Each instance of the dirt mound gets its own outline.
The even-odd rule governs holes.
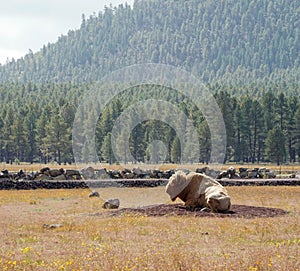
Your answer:
[[[206,217],[218,217],[225,218],[223,217],[237,218],[241,218],[272,217],[287,215],[287,211],[281,209],[275,208],[260,207],[243,205],[233,205],[230,212],[226,213],[212,213],[200,211],[200,209],[190,210],[181,204],[162,204],[158,205],[155,205],[138,208],[124,208],[117,210],[99,214],[96,215],[105,216],[119,216],[129,214],[133,214],[149,216],[183,216]]]

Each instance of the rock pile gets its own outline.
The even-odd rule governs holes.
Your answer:
[[[2,170],[0,173],[0,179],[19,180],[33,180],[37,181],[42,180],[81,180],[82,178],[80,171],[76,170],[64,170],[63,168],[57,169],[51,169],[48,167],[46,167],[41,169],[41,170],[37,172],[25,173],[22,169],[17,172],[8,172],[8,170]]]
[[[238,173],[234,167],[230,167],[225,171],[220,172],[217,176],[217,179],[227,178],[228,179],[271,179],[276,178],[276,174],[272,170],[262,167],[264,168],[256,168],[250,169],[241,167],[240,169],[239,167]]]
[[[20,180],[31,181],[52,180],[56,181],[96,180],[114,179],[131,180],[142,179],[146,180],[151,179],[169,179],[175,172],[175,170],[145,169],[138,168],[117,170],[119,169],[109,170],[103,168],[97,169],[89,166],[80,170],[70,169],[51,169],[48,167],[43,168],[39,171],[30,173],[20,170],[17,172],[10,172],[5,169],[0,172],[0,180],[13,180],[17,181]],[[215,179],[269,179],[276,178],[276,174],[271,170],[265,167],[252,169],[241,167],[237,170],[233,167],[230,167],[226,170],[221,172],[207,167],[196,168],[194,172],[203,173]],[[288,178],[296,178],[300,177],[300,173],[296,173],[286,177]],[[190,170],[184,170],[187,174]]]
[[[82,177],[85,179],[167,179],[174,174],[175,170],[170,170],[164,171],[157,169],[152,170],[148,169],[133,168],[131,171],[131,169],[115,170],[106,170],[105,168],[99,169],[94,169],[94,168],[90,166],[81,170]]]
[[[132,169],[114,170],[106,170],[105,168],[97,169],[89,166],[80,170],[68,169],[51,169],[48,167],[43,168],[37,172],[25,173],[22,169],[17,172],[10,172],[7,170],[2,170],[0,173],[0,179],[11,180],[16,180],[14,181],[23,180],[39,181],[42,180],[55,180],[59,181],[72,180],[89,180],[112,179],[168,179],[173,173],[174,175],[175,170],[167,170],[165,171],[157,169],[152,170],[136,168]]]
[[[216,178],[219,174],[221,172],[213,169],[211,169],[208,167],[204,167],[202,168],[196,168],[195,172],[198,173],[202,173],[213,178]]]

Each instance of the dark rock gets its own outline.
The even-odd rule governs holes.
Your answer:
[[[8,170],[4,169],[6,170],[2,170],[0,173],[0,178],[10,178],[10,174],[9,174]]]
[[[99,169],[95,171],[95,177],[98,179],[107,179],[109,176],[105,168],[101,168],[103,169]]]
[[[99,199],[100,195],[97,191],[92,191],[89,195],[89,197],[98,197]]]
[[[129,173],[125,173],[124,178],[127,179],[133,179],[134,177],[134,173],[130,172]]]
[[[50,168],[48,167],[44,167],[46,168],[42,168],[40,171],[41,174],[45,174],[49,176],[50,174],[49,175]]]
[[[39,174],[39,175],[35,177],[35,181],[36,179],[37,181],[40,180],[50,180],[54,179],[50,176],[46,174],[42,173]]]
[[[61,175],[64,174],[64,169],[62,168],[58,169],[51,169],[48,171],[50,176],[55,178],[56,177]]]
[[[221,172],[220,172],[216,178],[216,179],[229,178],[229,175],[227,171],[223,171]]]
[[[65,175],[68,181],[69,180],[78,180],[82,179],[82,177],[79,171],[77,170],[72,170],[68,169],[65,171]]]
[[[25,178],[21,178],[24,180],[28,180],[26,181],[31,180],[32,180],[36,177],[34,173],[30,173],[28,174],[27,174],[23,177]]]
[[[259,178],[260,174],[259,176],[258,170],[260,169],[257,168],[255,168],[251,170],[248,170],[248,178],[252,179],[257,178]]]
[[[84,179],[94,179],[95,175],[95,169],[93,167],[89,166],[81,170],[82,176],[83,174]]]
[[[143,171],[139,168],[135,168],[132,170],[132,174],[133,173],[135,178],[139,178],[143,175]]]
[[[195,172],[198,173],[200,173],[204,174],[213,178],[217,178],[217,177],[220,173],[219,171],[212,169],[210,169],[210,168],[206,166],[207,167],[200,168],[196,168]]]
[[[63,180],[67,180],[66,176],[64,174],[60,174],[62,175],[59,175],[55,177],[53,177],[53,180],[59,180],[57,181]]]
[[[111,178],[117,179],[121,177],[121,172],[118,170],[112,170],[111,173]]]
[[[172,173],[170,176],[170,171],[164,171],[163,173],[162,171],[161,178],[165,179],[169,179],[172,175]]]
[[[27,176],[26,175],[22,169],[20,170],[15,174],[14,173],[11,177],[15,180],[18,180],[23,179]]]
[[[111,199],[107,200],[103,205],[102,208],[107,209],[118,209],[120,205],[120,203],[119,199]]]
[[[204,167],[202,168],[196,168],[195,172],[197,173],[206,174],[207,176],[207,171],[210,169],[208,167]]]
[[[275,178],[276,178],[276,173],[275,175],[274,171],[271,171],[267,170],[265,174],[266,174],[266,178],[272,178],[270,179]]]

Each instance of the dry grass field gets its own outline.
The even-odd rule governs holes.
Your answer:
[[[149,217],[141,215],[127,214],[116,216],[108,216],[110,211],[101,209],[103,201],[97,198],[89,198],[90,189],[58,190],[7,191],[0,191],[0,270],[196,270],[299,270],[300,264],[300,187],[227,187],[234,204],[241,204],[281,208],[287,210],[288,214],[282,217],[249,219],[243,218],[231,218],[180,216]],[[164,187],[144,189],[122,188],[117,189],[107,188],[99,190],[101,196],[113,198],[120,197],[123,205],[137,204],[170,203],[164,192]],[[101,216],[102,212],[108,215]]]

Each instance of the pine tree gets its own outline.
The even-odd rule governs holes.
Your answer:
[[[300,106],[299,106],[296,112],[294,117],[295,125],[294,135],[293,136],[295,141],[295,145],[296,153],[298,157],[298,162],[300,162]]]
[[[226,129],[227,144],[227,148],[225,156],[225,162],[231,159],[232,153],[231,149],[234,147],[235,143],[235,139],[234,134],[235,134],[234,125],[233,118],[234,120],[234,114],[235,100],[227,93],[223,91],[222,91],[216,95],[216,99],[220,109],[222,113],[223,119],[225,123]]]
[[[263,112],[261,107],[257,100],[252,103],[252,104],[250,112],[251,117],[251,121],[250,125],[252,132],[252,137],[251,162],[254,163],[256,162],[259,163],[261,158],[262,153],[261,152],[263,141],[264,130],[263,121]]]
[[[114,146],[116,149],[117,155],[116,159],[122,159],[118,162],[122,162],[126,164],[127,164],[131,156],[129,149],[129,139],[128,135],[131,133],[127,130],[127,127],[122,127],[121,133],[117,135],[116,141],[116,146]]]
[[[0,161],[3,161],[4,159],[4,142],[3,133],[0,133]],[[1,115],[0,118],[0,130],[3,131],[4,124]]]
[[[242,137],[242,132],[244,129],[245,124],[246,126],[243,116],[241,108],[242,107],[238,104],[235,109],[234,112],[234,119],[235,133],[234,158],[235,161],[239,162],[243,161],[244,153],[244,146],[245,142],[243,142]]]
[[[267,155],[271,162],[276,162],[278,166],[279,165],[284,161],[286,154],[285,143],[285,139],[284,134],[281,129],[279,125],[276,125],[273,129],[269,131],[268,136],[266,139],[266,151]]]
[[[207,122],[203,121],[200,125],[198,129],[199,129],[200,141],[200,151],[199,149],[200,155],[200,162],[208,164],[210,160],[211,148],[211,136],[209,128]]]
[[[25,129],[23,121],[23,120],[18,113],[11,128],[12,132],[11,136],[10,137],[12,146],[14,146],[13,157],[14,155],[14,160],[23,161],[25,160],[25,155],[28,150],[27,148],[28,144],[27,140],[26,139]]]
[[[13,140],[14,135],[13,134],[13,130],[12,128],[14,124],[15,122],[16,124],[15,115],[13,108],[8,108],[5,115],[4,119],[4,123],[2,133],[3,143],[3,147],[2,145],[4,158],[7,162],[13,163],[12,162],[15,157],[14,156],[15,150],[14,152],[15,146]]]
[[[179,164],[181,161],[181,146],[180,141],[178,136],[175,136],[175,137],[172,144],[171,151],[171,159],[173,163]]]
[[[24,121],[26,136],[26,137],[28,141],[28,146],[25,160],[33,164],[36,154],[37,156],[36,132],[37,134],[36,128],[36,124],[37,120],[35,112],[36,111],[30,110],[26,117]]]
[[[41,161],[42,161],[46,164],[48,161],[49,163],[49,148],[48,144],[46,144],[44,140],[47,134],[46,127],[49,121],[48,113],[47,110],[44,110],[43,112],[37,120],[36,125],[36,129],[37,133],[36,137],[37,151],[40,157]]]
[[[111,133],[108,133],[104,138],[103,143],[101,149],[101,155],[105,160],[105,161],[111,165],[115,160],[112,148],[111,141]]]
[[[50,122],[46,126],[46,136],[43,140],[44,145],[48,155],[52,156],[50,157],[59,164],[61,164],[63,160],[65,163],[70,157],[71,146],[70,137],[71,132],[64,121],[61,116],[52,116]]]

